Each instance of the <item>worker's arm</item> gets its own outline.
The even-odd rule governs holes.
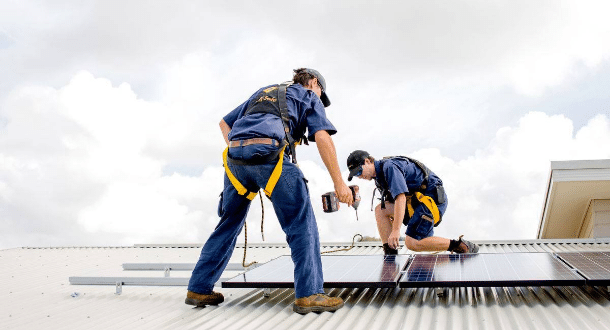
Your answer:
[[[231,130],[231,129],[224,119],[222,119],[219,124],[222,134],[227,145],[229,144],[229,140],[228,135]]]
[[[404,218],[406,205],[406,195],[403,193],[398,195],[395,199],[394,206],[394,221],[392,221],[392,227],[391,232],[388,238],[388,245],[394,249],[398,249],[399,247],[400,230],[402,223],[402,219]]]
[[[335,147],[332,139],[326,130],[319,130],[314,134],[317,147],[320,155],[331,177],[334,184],[335,191],[340,202],[347,203],[350,207],[353,203],[353,199],[351,191],[342,178],[337,159]]]

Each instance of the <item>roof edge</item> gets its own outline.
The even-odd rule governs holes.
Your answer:
[[[610,238],[590,238],[580,239],[577,238],[573,239],[527,239],[505,240],[471,240],[481,245],[500,245],[523,244],[610,244]],[[132,246],[78,246],[36,247],[22,247],[14,249],[113,249],[136,248],[200,248],[204,245],[197,243],[186,243],[184,244],[177,243],[173,244],[135,244]],[[266,248],[289,248],[286,243],[277,242],[275,243],[250,243],[247,247]],[[380,241],[355,242],[354,247],[373,247],[378,248],[382,246]],[[349,247],[353,244],[350,242],[322,242],[321,247]],[[244,244],[237,244],[235,248],[243,248]]]
[[[571,169],[575,170],[588,169],[606,169],[610,168],[610,159],[595,159],[593,160],[577,160],[555,161],[551,161],[551,170]]]

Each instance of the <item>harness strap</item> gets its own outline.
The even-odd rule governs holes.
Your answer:
[[[284,146],[281,150],[278,161],[269,179],[265,188],[264,187],[264,191],[267,196],[267,197],[271,198],[272,193],[280,177],[282,172],[284,153],[286,146]]]
[[[258,192],[251,192],[241,184],[237,178],[233,174],[227,164],[228,154],[228,146],[223,153],[223,165],[225,169],[227,176],[239,195],[242,195],[251,200],[255,197]],[[279,154],[279,159],[274,169],[271,174],[269,179],[264,189],[265,194],[270,198],[277,183],[281,175],[283,166],[283,158],[286,145],[284,145],[281,150]]]
[[[294,139],[290,131],[290,119],[287,102],[287,88],[293,84],[291,80],[278,85],[274,85],[263,90],[257,95],[257,101],[251,103],[244,113],[244,116],[256,113],[266,113],[273,114],[280,117],[281,119],[285,134],[284,140],[288,144],[293,163],[297,165],[296,156],[296,145],[301,143],[308,144],[308,139],[304,137],[298,141]],[[304,127],[302,133],[297,126],[297,136],[305,134]]]
[[[422,191],[427,189],[430,171],[424,164],[417,160],[406,156],[387,156],[382,158],[382,162],[389,159],[396,158],[409,161],[410,162],[414,164],[423,172],[424,178],[422,184],[419,189],[423,190]]]
[[[225,171],[230,181],[233,185],[239,195],[243,195],[250,200],[252,200],[256,196],[257,192],[249,192],[239,181],[233,174],[230,170],[227,164],[228,151],[229,149],[228,147],[224,150],[223,155],[223,165],[225,169]]]
[[[278,99],[280,115],[281,117],[288,144],[289,145],[292,158],[292,162],[295,164],[297,163],[296,154],[296,144],[299,142],[296,142],[290,133],[290,129],[289,126],[290,120],[288,112],[287,99],[286,95],[287,87],[293,83],[291,82],[286,82],[279,85]]]
[[[411,218],[415,212],[412,203],[413,196],[418,201],[429,209],[433,216],[433,220],[435,228],[440,222],[441,218],[440,212],[434,200],[434,199],[419,192],[415,192],[415,195],[407,195],[407,202],[406,202],[409,218]]]

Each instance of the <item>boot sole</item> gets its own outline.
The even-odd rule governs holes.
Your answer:
[[[342,302],[341,304],[334,306],[322,306],[302,307],[297,305],[293,305],[293,311],[300,314],[306,314],[312,312],[320,313],[323,312],[333,312],[343,307],[344,303]]]
[[[204,301],[191,298],[186,298],[185,300],[185,304],[199,307],[203,307],[207,305],[211,305],[215,306],[222,302],[204,302]]]

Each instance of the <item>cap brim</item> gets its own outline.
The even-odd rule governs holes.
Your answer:
[[[331,106],[330,105],[331,103],[328,97],[325,92],[322,92],[321,96],[320,98],[324,106],[325,107]]]
[[[361,166],[359,166],[351,170],[348,177],[348,181],[351,181],[354,176],[356,176],[356,175],[359,171]]]

